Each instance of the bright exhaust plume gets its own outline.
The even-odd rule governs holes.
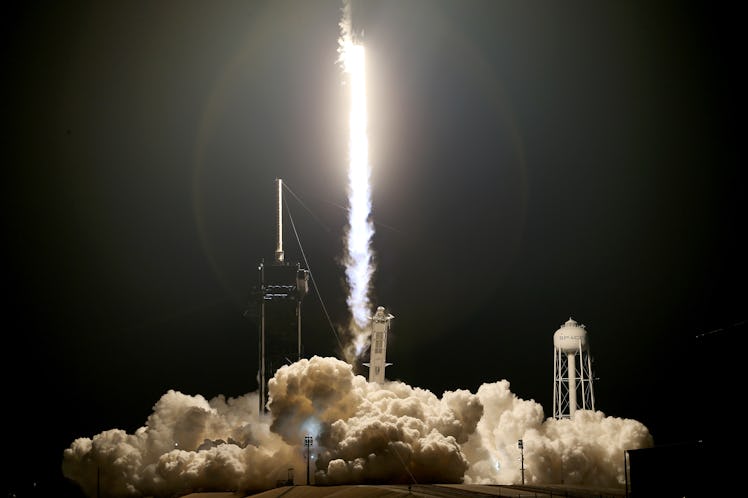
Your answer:
[[[348,78],[348,85],[350,97],[348,155],[348,223],[345,236],[346,252],[344,258],[346,279],[348,287],[347,304],[351,314],[351,319],[348,331],[349,341],[343,353],[348,361],[353,361],[362,354],[369,340],[368,326],[371,307],[369,295],[374,266],[371,242],[374,232],[373,224],[371,220],[371,193],[370,178],[371,170],[368,158],[367,115],[367,105],[365,79],[365,50],[363,45],[354,42],[351,26],[350,5],[346,1],[343,8],[343,16],[340,23],[341,35],[339,42],[339,59]]]

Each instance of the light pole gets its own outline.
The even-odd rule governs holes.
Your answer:
[[[629,484],[628,461],[628,451],[624,450],[624,465],[625,487],[625,497],[628,498],[629,496]]]
[[[518,448],[520,449],[521,453],[521,468],[522,482],[523,486],[525,484],[524,471],[525,470],[524,465],[524,457],[523,444],[523,440],[519,438],[518,443]]]
[[[305,446],[307,449],[307,485],[310,485],[310,449],[312,445],[313,440],[312,436],[306,435],[304,441]]]

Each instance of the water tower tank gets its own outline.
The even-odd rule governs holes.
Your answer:
[[[567,322],[554,333],[554,345],[556,349],[566,353],[572,353],[581,350],[587,350],[587,333],[584,325],[580,325],[574,320],[570,318]]]

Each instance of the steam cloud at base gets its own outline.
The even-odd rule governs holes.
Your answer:
[[[312,466],[315,484],[420,482],[506,484],[521,482],[518,439],[524,440],[525,482],[530,484],[563,483],[620,487],[624,486],[623,450],[653,446],[649,430],[638,421],[605,416],[601,411],[578,411],[573,420],[544,419],[542,405],[513,395],[507,380],[483,384],[474,394],[466,390],[447,391],[440,398],[429,391],[397,381],[371,385],[344,361],[316,356],[280,368],[269,384],[269,415],[259,415],[257,392],[235,398],[192,396],[169,390],[155,405],[144,426],[130,434],[116,428],[91,437],[80,437],[63,451],[62,474],[77,483],[89,497],[97,494],[97,479],[102,493],[111,496],[168,496],[200,491],[242,491],[270,489],[287,476],[287,469],[295,468],[297,483],[305,482],[300,473],[306,468],[304,438],[308,434],[314,437]]]

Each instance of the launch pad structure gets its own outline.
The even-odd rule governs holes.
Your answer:
[[[262,259],[258,266],[258,278],[247,313],[258,318],[258,343],[259,359],[258,376],[259,410],[260,414],[267,412],[269,399],[268,382],[282,366],[294,363],[302,358],[303,351],[302,344],[301,309],[302,301],[309,291],[310,270],[301,267],[300,263],[286,261],[283,246],[283,191],[284,185],[282,179],[275,179],[276,193],[276,248],[273,261],[267,265]],[[371,333],[370,348],[370,362],[363,364],[369,368],[369,382],[384,383],[385,367],[392,365],[386,361],[387,337],[389,333],[393,315],[389,314],[383,306],[379,306],[370,320]]]
[[[267,410],[268,394],[268,382],[279,368],[299,360],[302,354],[301,319],[301,306],[303,298],[308,292],[309,270],[301,268],[300,263],[292,263],[285,260],[283,248],[283,199],[282,195],[283,183],[281,179],[276,179],[277,197],[276,249],[273,263],[267,264],[262,260],[258,266],[258,285],[256,289],[255,304],[259,317],[259,370],[258,374],[259,394],[259,411],[264,414]]]

